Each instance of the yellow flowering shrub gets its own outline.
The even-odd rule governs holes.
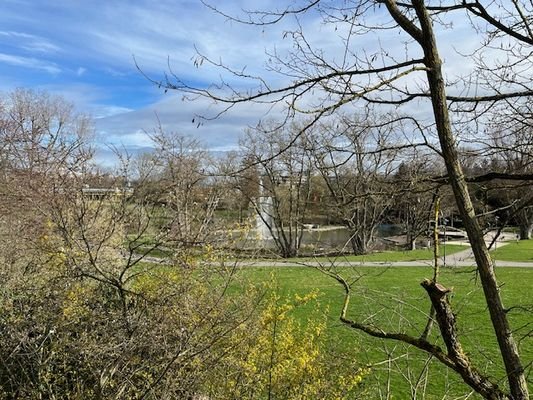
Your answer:
[[[324,398],[331,399],[353,399],[362,393],[361,383],[368,370],[357,368],[341,370],[332,367],[332,358],[325,348],[325,338],[326,322],[325,313],[318,308],[319,291],[314,291],[304,296],[296,295],[292,298],[282,299],[280,295],[274,293],[267,300],[256,321],[243,327],[242,331],[236,332],[232,351],[229,351],[227,359],[222,361],[224,378],[219,377],[213,380],[217,383],[208,388],[208,394],[214,398],[257,399],[267,398],[303,400]],[[306,305],[314,307],[310,318],[304,323],[299,323],[293,314],[295,308]]]
[[[65,292],[65,298],[63,302],[63,316],[67,321],[80,320],[89,317],[91,314],[90,304],[87,300],[93,296],[93,287],[85,283],[76,283],[71,286],[71,288]]]

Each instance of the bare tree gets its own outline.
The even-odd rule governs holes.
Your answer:
[[[309,203],[311,183],[312,163],[307,143],[304,136],[300,137],[297,141],[285,151],[280,151],[287,147],[287,141],[292,139],[293,131],[298,129],[296,125],[281,128],[273,127],[274,123],[259,127],[261,136],[255,131],[249,130],[240,144],[247,160],[257,167],[257,177],[260,181],[254,183],[259,186],[259,197],[249,199],[255,209],[261,225],[265,225],[279,252],[282,257],[291,257],[296,256],[300,247],[303,230],[303,225]]]
[[[328,57],[327,53],[315,47],[300,24],[293,30],[286,31],[284,36],[293,40],[293,51],[286,54],[270,53],[271,69],[284,75],[288,83],[277,88],[259,76],[250,74],[243,69],[231,69],[202,55],[198,57],[203,63],[221,67],[235,76],[256,85],[241,91],[224,83],[204,89],[192,87],[172,74],[160,83],[165,88],[208,97],[227,105],[227,110],[242,102],[287,103],[287,117],[303,111],[313,116],[302,132],[321,118],[359,101],[387,106],[421,105],[428,99],[434,120],[425,128],[436,133],[457,206],[471,243],[492,324],[502,357],[509,386],[509,395],[503,392],[472,370],[471,362],[462,353],[454,327],[454,318],[447,302],[448,290],[434,280],[423,283],[435,308],[440,331],[447,345],[447,354],[435,352],[429,343],[391,335],[393,339],[404,340],[435,355],[439,360],[459,373],[467,384],[486,398],[510,398],[524,400],[528,398],[526,376],[501,297],[492,262],[483,238],[483,233],[476,216],[460,161],[458,149],[458,134],[452,122],[452,111],[460,114],[473,123],[480,120],[495,103],[515,99],[530,99],[533,94],[530,72],[533,35],[531,24],[532,4],[527,1],[495,1],[485,4],[478,1],[467,1],[448,4],[440,2],[380,0],[356,0],[339,3],[316,0],[298,3],[272,10],[251,12],[242,18],[229,16],[211,6],[215,10],[234,20],[266,27],[295,16],[300,17],[312,11],[320,15],[324,23],[339,32],[343,48],[340,57]],[[475,50],[467,49],[476,59],[475,68],[463,76],[457,75],[446,78],[439,40],[441,30],[453,21],[470,25],[479,45]],[[371,44],[383,46],[378,50],[359,48],[356,41],[360,34],[371,43],[374,37],[379,39]],[[357,329],[366,329],[343,318],[346,323]],[[449,92],[450,83],[460,90]],[[394,31],[398,40],[386,35]],[[384,338],[388,335],[368,331]],[[375,20],[384,21],[376,26]],[[494,57],[496,52],[504,57]]]
[[[501,207],[509,206],[510,213],[504,218],[514,220],[519,226],[520,239],[525,240],[530,239],[533,229],[533,193],[531,189],[531,180],[526,178],[533,173],[533,142],[532,138],[533,128],[531,104],[512,104],[510,111],[505,109],[508,105],[491,114],[493,118],[489,126],[490,131],[488,147],[495,171],[501,174],[500,182],[492,185],[492,193],[504,201]],[[505,177],[519,177],[524,177],[520,180],[505,180]],[[503,190],[497,189],[503,186]]]
[[[401,163],[393,177],[393,184],[397,190],[396,201],[392,208],[393,215],[392,220],[402,226],[405,232],[407,245],[409,249],[414,250],[418,239],[423,235],[428,234],[429,224],[434,206],[435,199],[440,186],[431,182],[431,178],[437,174],[437,169],[432,158],[421,155],[414,152],[410,160]]]
[[[7,254],[18,249],[23,253],[21,246],[31,246],[28,254],[32,254],[31,247],[36,246],[50,216],[56,200],[66,197],[66,190],[88,167],[93,151],[90,146],[92,130],[90,120],[87,116],[75,113],[70,104],[61,98],[51,96],[46,93],[20,89],[4,96],[3,107],[0,108],[0,146],[2,158],[0,217],[4,223],[5,237],[24,235],[25,240],[18,242]]]
[[[156,146],[155,153],[151,158],[153,181],[157,182],[156,195],[158,204],[163,206],[168,218],[167,225],[169,232],[169,240],[173,241],[177,248],[184,248],[203,245],[209,242],[214,231],[211,226],[214,219],[214,213],[220,198],[220,192],[217,186],[214,171],[209,169],[213,165],[208,154],[196,140],[165,131],[160,127],[150,135]]]
[[[329,191],[335,216],[340,219],[349,231],[351,247],[354,254],[366,254],[375,240],[377,227],[383,223],[393,201],[392,190],[387,184],[396,166],[396,157],[398,153],[391,142],[391,126],[375,124],[369,119],[361,120],[344,117],[332,124],[323,126],[320,133],[315,135],[314,151],[315,161]]]

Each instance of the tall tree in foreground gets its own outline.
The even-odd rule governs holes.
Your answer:
[[[266,28],[296,16],[296,20],[319,15],[323,24],[331,35],[340,36],[342,45],[337,54],[333,55],[315,46],[311,37],[305,34],[303,23],[297,23],[294,30],[285,30],[283,37],[293,41],[292,49],[285,53],[275,52],[269,55],[272,62],[271,69],[284,75],[287,84],[280,86],[271,85],[262,78],[239,69],[233,70],[200,54],[203,64],[215,65],[252,84],[242,91],[227,85],[227,80],[208,89],[193,87],[173,76],[160,83],[167,88],[209,97],[231,108],[240,103],[249,102],[286,104],[287,117],[302,112],[313,116],[302,132],[324,117],[359,102],[401,107],[410,104],[420,109],[428,99],[433,118],[423,129],[436,134],[456,203],[471,243],[491,320],[504,364],[509,393],[503,391],[477,372],[461,349],[447,298],[448,290],[436,282],[437,276],[423,284],[436,311],[436,318],[447,350],[436,348],[424,338],[410,338],[365,328],[357,323],[342,318],[349,325],[373,335],[406,341],[423,350],[430,352],[443,363],[460,374],[464,381],[484,397],[490,399],[511,398],[515,400],[529,399],[526,375],[500,294],[500,290],[478,220],[476,216],[458,154],[459,131],[454,129],[452,114],[456,113],[467,121],[482,125],[484,113],[499,102],[514,99],[531,99],[533,92],[531,85],[531,51],[533,44],[532,3],[524,0],[481,2],[477,0],[445,3],[440,1],[350,0],[346,1],[308,0],[290,4],[286,7],[248,13],[242,18],[229,16],[211,6],[215,10],[234,20]],[[445,47],[438,40],[444,29],[458,25],[472,33],[478,44],[462,50],[474,58],[474,68],[469,71],[445,71],[440,50]]]

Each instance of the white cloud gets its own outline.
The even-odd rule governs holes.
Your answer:
[[[262,33],[253,27],[225,22],[223,18],[206,9],[198,1],[183,1],[137,2],[116,2],[102,3],[99,7],[92,5],[90,7],[77,5],[77,14],[83,14],[85,18],[72,21],[62,19],[55,24],[62,26],[64,40],[70,42],[68,52],[78,58],[82,58],[103,64],[102,69],[124,73],[126,69],[132,72],[135,68],[133,60],[134,55],[141,69],[152,76],[160,77],[168,68],[167,59],[175,73],[183,78],[209,82],[217,78],[221,71],[205,66],[198,71],[193,66],[193,60],[196,54],[195,44],[200,51],[216,60],[222,59],[227,64],[240,68],[247,66],[251,71],[256,70],[255,66],[263,64],[265,50],[282,37],[281,27],[266,28]],[[291,44],[287,41],[278,45],[278,51]]]
[[[121,114],[133,111],[132,109],[124,106],[113,104],[105,104],[110,102],[109,95],[109,91],[105,88],[83,83],[67,84],[63,83],[42,85],[37,88],[62,97],[68,102],[72,103],[77,111],[86,113],[90,115],[95,119],[107,117],[118,114]]]
[[[179,95],[169,94],[155,104],[141,109],[97,119],[95,121],[100,143],[122,144],[126,148],[151,147],[151,142],[145,132],[151,132],[160,125],[165,131],[196,138],[208,149],[216,151],[224,151],[236,148],[239,138],[245,129],[249,126],[255,125],[260,117],[266,115],[268,107],[264,105],[257,107],[250,105],[244,105],[234,112],[213,120],[203,121],[197,115],[215,115],[216,110],[210,100],[201,98],[193,102],[183,101]]]
[[[0,36],[4,36],[12,41],[20,48],[25,50],[29,52],[46,53],[56,53],[60,51],[60,47],[48,40],[42,37],[35,35],[27,33],[14,31],[0,31]]]
[[[43,87],[62,94],[79,108],[94,114],[100,140],[138,149],[151,144],[145,141],[143,130],[151,130],[160,121],[165,129],[197,137],[210,148],[218,150],[232,148],[247,125],[252,125],[267,113],[268,105],[247,105],[232,109],[230,113],[197,128],[191,121],[196,114],[215,114],[211,104],[205,97],[193,102],[184,102],[175,93],[164,96],[139,75],[133,62],[134,55],[141,69],[156,80],[169,70],[192,85],[203,86],[219,81],[221,74],[227,84],[244,85],[242,80],[230,78],[223,70],[205,64],[199,68],[194,67],[195,48],[214,60],[263,78],[274,87],[285,85],[289,78],[266,68],[265,50],[276,51],[284,61],[293,44],[290,36],[283,40],[283,32],[294,21],[289,18],[280,25],[259,28],[231,22],[207,9],[197,0],[153,0],[73,2],[66,0],[57,0],[50,2],[23,1],[5,10],[0,16],[0,24],[6,28],[0,34],[10,45],[0,56],[0,63],[44,71],[49,74],[30,74],[22,69],[20,76],[8,78],[17,85],[23,85],[27,76],[32,75],[31,85]],[[299,21],[309,43],[331,63],[343,65],[343,41],[348,33],[341,22],[338,26],[324,24],[319,14],[312,13]],[[471,70],[472,62],[454,51],[453,45],[470,52],[479,39],[466,22],[454,21],[454,29],[438,31],[447,76],[454,78]],[[402,61],[406,56],[406,35],[392,30],[352,37],[349,49],[364,58],[385,49],[390,57]],[[241,9],[274,9],[280,6],[278,1],[233,0],[219,3],[229,14],[242,13]],[[391,18],[379,11],[366,17],[368,25],[379,25]],[[401,81],[402,87],[414,88],[425,80],[414,74]],[[418,117],[431,116],[426,107],[411,106]],[[318,101],[318,91],[302,100],[304,106]],[[39,58],[45,52],[48,62]],[[348,59],[353,62],[353,54],[347,53]],[[155,99],[151,106],[142,106]],[[311,67],[308,73],[317,73]],[[302,61],[302,73],[306,72]],[[462,89],[456,85],[452,90]]]
[[[31,57],[27,57],[16,55],[0,53],[0,63],[4,63],[16,66],[24,67],[32,69],[41,70],[45,71],[51,74],[58,74],[62,71],[60,67],[55,63],[41,60]]]
[[[94,105],[92,108],[92,114],[95,119],[100,119],[113,116],[115,115],[119,115],[127,113],[134,111],[133,109],[125,107],[114,105]]]

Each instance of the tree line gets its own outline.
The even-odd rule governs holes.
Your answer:
[[[454,200],[471,245],[495,336],[505,368],[509,391],[505,392],[476,371],[461,349],[448,296],[449,290],[439,283],[437,273],[422,284],[431,302],[446,350],[432,347],[425,337],[415,338],[377,330],[341,315],[341,320],[353,328],[378,337],[400,340],[431,354],[460,375],[471,388],[485,398],[528,399],[527,376],[502,299],[494,265],[483,237],[482,219],[488,214],[478,214],[474,202],[477,194],[469,186],[469,181],[480,183],[488,189],[479,191],[481,196],[499,186],[507,188],[502,178],[528,186],[531,177],[527,171],[531,125],[531,47],[533,43],[532,6],[530,1],[438,1],[354,0],[346,1],[310,0],[280,4],[273,7],[230,13],[222,6],[206,2],[208,7],[226,20],[258,28],[258,32],[271,29],[290,45],[286,51],[267,50],[265,70],[252,72],[238,66],[228,65],[210,54],[198,53],[195,65],[199,68],[213,68],[222,74],[219,82],[195,86],[173,73],[152,80],[166,90],[177,91],[192,99],[198,96],[208,97],[223,108],[217,111],[218,116],[232,111],[241,104],[269,106],[271,110],[283,110],[284,124],[303,114],[309,118],[288,144],[293,144],[303,135],[332,116],[347,113],[353,118],[361,108],[377,107],[385,114],[398,111],[417,128],[417,135],[406,137],[407,142],[429,144],[439,155],[446,172],[441,179],[450,185]],[[490,171],[475,177],[467,177],[462,150],[465,146],[488,155],[499,154],[503,159],[504,173]],[[323,27],[324,34],[337,51],[330,51],[303,22],[306,18]],[[451,38],[445,34],[456,29],[472,40],[458,40],[451,51],[446,45]],[[524,200],[504,205],[509,215],[522,213]],[[347,307],[351,289],[347,281],[334,275],[345,290]],[[448,65],[447,60],[456,58],[462,64]],[[512,151],[505,153],[506,144],[511,144]]]
[[[181,218],[173,228],[184,230],[181,234],[191,238],[192,225],[205,236],[192,240],[198,243],[210,241],[215,244],[214,232],[248,224],[256,228],[258,218],[262,218],[281,258],[299,255],[304,230],[309,226],[341,225],[350,233],[347,246],[354,255],[366,254],[376,247],[378,227],[383,224],[397,224],[406,238],[403,247],[415,249],[417,241],[427,243],[435,201],[441,197],[441,220],[463,227],[439,152],[429,140],[413,143],[416,127],[407,119],[395,114],[380,115],[374,110],[351,118],[345,115],[332,118],[301,133],[305,120],[284,125],[272,119],[244,132],[237,150],[221,156],[210,155],[198,141],[158,128],[151,135],[156,146],[153,152],[144,154],[132,161],[134,182],[145,195],[149,193],[155,203],[180,209]],[[503,146],[500,132],[489,132],[486,144],[461,148],[460,155],[476,214],[484,231],[515,227],[520,239],[530,239],[533,226],[530,186],[527,176],[531,169],[528,157],[531,153],[524,139],[509,129]],[[512,155],[519,149],[520,160]],[[263,206],[264,199],[269,199],[268,207]]]
[[[530,363],[520,356],[518,339],[508,316],[519,308],[503,306],[503,290],[482,233],[489,226],[519,225],[522,238],[531,235],[531,45],[531,4],[526,1],[462,2],[371,0],[289,2],[285,8],[254,11],[235,16],[208,5],[226,18],[264,29],[295,18],[293,28],[284,31],[283,38],[293,43],[287,54],[270,53],[269,68],[283,77],[279,86],[199,53],[197,65],[216,68],[247,84],[235,88],[227,84],[193,87],[172,73],[155,82],[162,87],[193,96],[205,96],[224,106],[220,116],[243,103],[278,106],[284,110],[282,119],[261,122],[243,138],[243,156],[209,162],[190,140],[155,129],[156,153],[135,160],[123,155],[123,173],[109,178],[90,170],[91,147],[85,145],[90,129],[86,119],[49,97],[18,90],[2,103],[2,235],[12,240],[2,242],[2,328],[6,344],[1,347],[2,395],[7,398],[165,398],[188,398],[209,392],[214,397],[271,397],[276,384],[267,360],[262,372],[268,377],[258,389],[247,367],[227,356],[229,350],[245,344],[235,332],[259,333],[262,322],[276,320],[283,311],[271,306],[264,320],[255,311],[261,294],[252,290],[237,299],[228,295],[236,266],[213,268],[217,254],[209,244],[217,231],[215,215],[225,194],[237,187],[242,196],[234,209],[262,209],[255,199],[265,194],[272,199],[272,236],[277,235],[280,255],[289,256],[297,252],[301,228],[319,186],[331,217],[351,230],[353,252],[366,252],[373,240],[373,223],[396,215],[413,241],[438,197],[448,197],[466,230],[475,258],[474,276],[479,279],[502,365],[503,382],[496,382],[464,352],[450,288],[444,285],[436,262],[432,276],[420,283],[427,296],[427,327],[419,337],[400,329],[385,329],[349,312],[354,286],[338,268],[320,268],[341,286],[344,302],[338,317],[343,325],[369,336],[405,343],[440,362],[483,398],[527,400]],[[473,32],[474,48],[467,48],[469,71],[454,74],[443,60],[442,35],[459,21]],[[344,55],[339,59],[316,47],[298,19],[310,14],[319,17],[337,36]],[[324,398],[338,388],[331,377],[306,380],[279,382],[287,397],[298,398],[290,389],[302,384]],[[145,263],[156,250],[170,250],[180,268],[171,271]],[[107,179],[121,189],[116,195],[96,198],[82,195],[84,187],[101,185]],[[126,190],[125,180],[138,167],[133,194]],[[229,387],[214,384],[228,379],[228,373],[235,373]],[[376,48],[368,49],[356,39],[362,37]],[[438,328],[438,337],[427,335],[433,325]],[[343,387],[345,397],[358,387]]]
[[[193,140],[154,130],[155,153],[134,158],[121,153],[121,167],[113,173],[103,172],[92,161],[94,151],[90,118],[75,111],[64,99],[41,92],[19,89],[2,97],[0,113],[0,236],[0,333],[0,399],[168,399],[288,397],[299,398],[326,396],[345,398],[361,395],[360,382],[367,373],[356,361],[339,365],[334,377],[327,367],[337,362],[325,349],[324,316],[316,310],[305,327],[296,322],[290,311],[302,306],[316,307],[317,293],[282,298],[270,283],[262,284],[238,276],[235,262],[228,261],[228,255],[212,246],[213,218],[223,187],[216,176],[207,174],[209,156]]]

